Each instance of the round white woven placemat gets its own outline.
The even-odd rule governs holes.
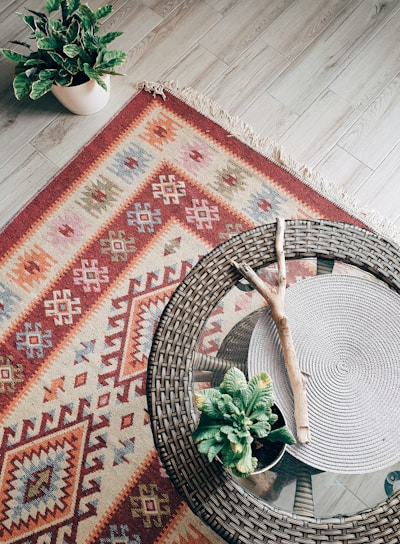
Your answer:
[[[321,275],[301,281],[287,289],[285,306],[300,366],[310,376],[307,381],[307,394],[312,442],[306,445],[297,444],[287,448],[293,456],[318,469],[339,473],[367,473],[387,467],[400,459],[400,296],[379,282],[345,275]],[[254,329],[249,348],[249,376],[266,369],[272,377],[276,401],[283,413],[290,428],[294,431],[293,399],[285,368],[276,328],[267,308]]]

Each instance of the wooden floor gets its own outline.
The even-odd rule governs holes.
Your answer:
[[[114,13],[105,21],[104,30],[121,30],[125,32],[113,45],[128,51],[128,60],[124,68],[127,77],[113,79],[111,102],[100,113],[87,117],[74,116],[62,108],[50,93],[38,102],[15,100],[12,89],[13,63],[1,57],[0,64],[0,228],[8,222],[52,177],[122,106],[134,94],[137,82],[175,80],[182,86],[192,86],[249,124],[262,136],[271,138],[297,161],[326,176],[339,188],[353,195],[362,206],[373,208],[400,226],[400,0],[109,0],[114,6]],[[0,47],[8,47],[11,39],[23,40],[27,34],[23,22],[14,14],[25,6],[42,10],[44,0],[0,0]],[[106,0],[88,0],[93,9],[103,5]],[[371,494],[378,489],[378,483],[370,480]]]
[[[296,160],[321,173],[355,197],[361,206],[371,207],[400,226],[400,0],[203,0],[111,0],[115,12],[105,21],[104,30],[121,30],[125,32],[114,44],[130,53],[125,67],[126,77],[113,80],[112,99],[104,111],[89,117],[75,116],[65,111],[50,94],[35,103],[28,99],[18,103],[12,93],[13,63],[2,57],[0,65],[0,226],[5,224],[81,147],[129,99],[139,81],[176,80],[182,86],[192,86],[252,126],[260,134],[271,138]],[[23,39],[27,34],[24,24],[14,13],[26,6],[40,11],[45,0],[0,0],[0,47],[9,47],[9,39]],[[94,8],[104,4],[105,0],[92,0],[89,4]]]

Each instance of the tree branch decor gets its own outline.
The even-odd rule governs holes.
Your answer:
[[[306,391],[306,378],[300,370],[287,317],[285,311],[286,271],[284,248],[284,228],[285,224],[283,219],[278,218],[275,248],[277,256],[278,276],[277,286],[271,286],[262,281],[253,269],[248,265],[244,263],[238,263],[234,260],[230,261],[242,275],[264,298],[269,303],[271,316],[276,326],[280,341],[284,358],[286,369],[293,395],[294,403],[294,415],[296,423],[297,440],[301,443],[305,444],[310,442],[310,430],[308,414]]]

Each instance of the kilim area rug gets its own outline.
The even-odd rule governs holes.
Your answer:
[[[0,356],[1,449],[0,496],[0,539],[1,543],[48,544],[217,544],[223,541],[192,513],[172,485],[155,452],[146,403],[146,365],[157,322],[174,289],[199,259],[214,247],[236,233],[281,218],[323,218],[363,225],[366,218],[356,219],[350,200],[336,203],[324,196],[323,181],[293,164],[268,142],[258,142],[250,130],[192,91],[170,88],[154,96],[142,89],[1,233],[0,306],[1,347]],[[240,292],[233,308],[218,307],[205,331],[199,349],[214,355],[229,324],[222,322],[234,309],[240,316],[259,303],[252,292]],[[289,265],[289,283],[313,273],[311,263]]]

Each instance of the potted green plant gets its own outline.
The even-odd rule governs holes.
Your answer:
[[[226,373],[221,384],[217,387],[201,390],[195,393],[195,402],[200,414],[200,419],[197,427],[192,434],[193,439],[197,443],[199,452],[207,456],[210,462],[217,457],[227,469],[231,470],[234,475],[241,477],[246,477],[261,468],[258,459],[262,453],[263,457],[268,456],[268,449],[275,450],[274,444],[280,443],[278,450],[284,450],[285,444],[295,444],[295,439],[289,428],[285,425],[283,419],[278,425],[278,416],[274,409],[274,399],[271,379],[267,372],[259,372],[248,381],[242,371],[232,366]],[[271,460],[269,466],[275,463]]]
[[[43,12],[28,10],[28,15],[18,13],[31,32],[30,37],[35,43],[36,47],[32,48],[30,43],[18,41],[10,42],[28,49],[28,54],[23,54],[10,49],[0,49],[3,55],[16,63],[13,85],[15,97],[20,100],[27,95],[35,101],[50,91],[69,109],[75,113],[95,113],[108,102],[111,75],[120,75],[115,70],[126,60],[126,54],[120,50],[109,50],[108,45],[123,32],[109,32],[100,36],[100,21],[112,12],[112,4],[105,5],[94,11],[87,5],[78,0],[47,0]],[[66,88],[74,99],[83,92],[83,106],[70,104],[72,98],[63,99],[59,92]],[[97,104],[97,93],[100,98]]]

